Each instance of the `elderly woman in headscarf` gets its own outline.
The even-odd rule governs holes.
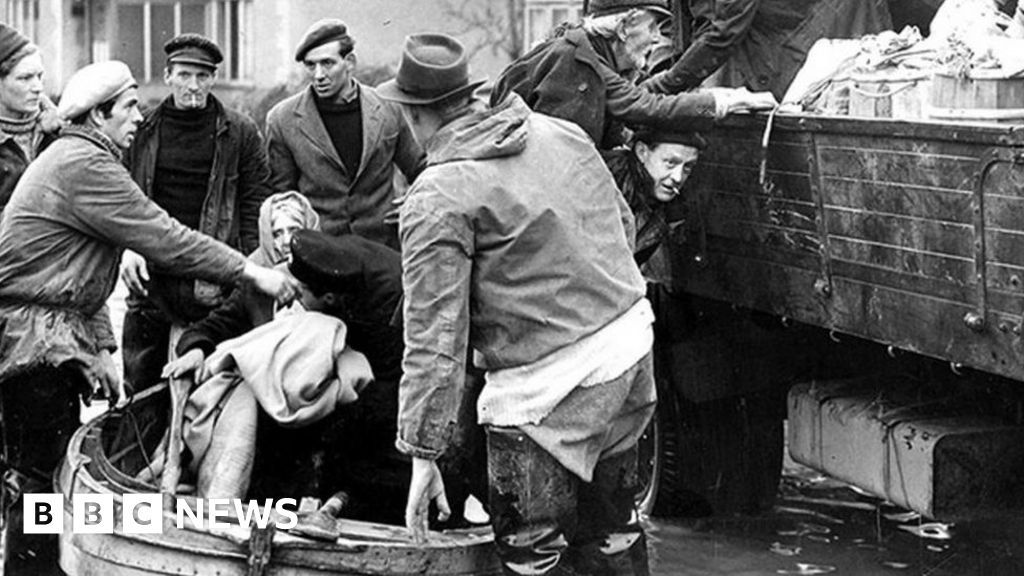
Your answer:
[[[163,370],[163,377],[180,377],[195,372],[219,343],[242,334],[273,319],[278,310],[274,307],[274,300],[254,290],[243,287],[237,290],[217,309],[184,331],[175,349],[178,358],[168,363]],[[320,219],[307,198],[297,191],[287,191],[271,195],[262,203],[259,219],[259,246],[248,258],[261,266],[275,266],[284,264],[289,261],[291,236],[298,230],[305,229],[320,230]]]
[[[43,64],[39,49],[18,31],[0,23],[0,214],[6,205],[16,184],[27,166],[55,137],[55,133],[60,124],[53,106],[43,94]]]

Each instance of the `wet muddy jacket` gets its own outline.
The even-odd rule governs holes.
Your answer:
[[[115,285],[122,249],[129,248],[158,264],[180,270],[182,274],[223,283],[237,282],[245,266],[244,256],[225,245],[181,225],[142,193],[120,161],[120,150],[98,132],[71,126],[27,168],[0,220],[0,379],[42,365],[58,365],[71,360],[87,361],[101,349],[115,349],[106,302]]]
[[[394,209],[394,167],[398,167],[410,182],[415,178],[424,167],[423,151],[415,140],[397,105],[381,100],[373,89],[360,85],[363,134],[363,151],[357,173],[350,174],[338,154],[317,109],[312,89],[307,89],[277,104],[268,114],[266,131],[268,152],[272,173],[272,184],[275,190],[297,190],[307,196],[321,217],[322,228],[325,233],[337,236],[350,232],[397,249],[394,227],[384,224],[385,215]]]
[[[245,115],[225,107],[210,94],[217,111],[213,160],[198,230],[246,254],[258,247],[258,216],[261,203],[270,193],[269,181],[270,173],[262,138],[255,123]],[[149,286],[149,298],[173,318],[193,320],[206,314],[208,307],[221,302],[222,292],[220,287],[180,278],[178,270],[157,267],[150,272],[153,279]],[[146,195],[152,197],[158,152],[160,128],[163,116],[162,105],[149,110],[126,157],[131,176]]]
[[[574,124],[531,112],[518,96],[512,95],[495,108],[468,114],[444,126],[426,145],[429,164],[408,193],[400,213],[406,342],[400,397],[398,448],[411,455],[436,458],[447,444],[462,390],[468,346],[474,348],[477,365],[488,370],[526,365],[597,331],[632,307],[644,294],[644,282],[633,260],[623,219],[631,222],[627,206],[590,139]]]
[[[535,111],[574,122],[580,126],[601,149],[609,149],[623,143],[621,129],[616,129],[613,120],[631,126],[653,125],[666,130],[707,130],[715,117],[715,100],[710,94],[682,94],[674,96],[655,94],[636,86],[624,78],[599,56],[586,33],[580,28],[571,28],[562,35],[548,40],[511,64],[498,79],[492,93],[491,105],[503,100],[509,93],[514,92],[521,96],[529,107]]]

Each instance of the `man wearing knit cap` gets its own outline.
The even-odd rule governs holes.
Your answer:
[[[122,164],[122,151],[132,143],[142,118],[135,81],[125,63],[110,61],[87,65],[69,79],[57,110],[71,125],[25,170],[0,221],[0,389],[2,393],[6,465],[4,489],[9,490],[7,504],[5,574],[57,574],[57,536],[23,534],[21,494],[52,491],[52,474],[63,455],[70,436],[79,424],[79,393],[88,398],[105,398],[112,404],[125,401],[125,392],[110,354],[116,348],[106,304],[116,282],[122,251],[130,248],[158,266],[176,269],[183,275],[223,284],[247,282],[285,302],[295,296],[296,282],[280,272],[259,267],[223,243],[185,227],[143,194]]]
[[[647,575],[646,537],[635,513],[634,498],[639,489],[637,442],[654,411],[656,397],[652,368],[652,312],[628,242],[633,221],[612,177],[586,133],[572,123],[531,112],[519,96],[511,94],[491,108],[472,94],[483,80],[470,78],[464,47],[449,36],[425,34],[408,37],[396,79],[378,87],[381,96],[401,103],[419,142],[427,142],[428,166],[406,195],[400,213],[405,335],[404,372],[399,390],[398,449],[414,458],[405,522],[416,540],[426,536],[428,506],[433,500],[444,516],[449,510],[444,482],[436,462],[449,448],[460,402],[468,348],[474,350],[474,363],[487,373],[477,405],[478,421],[486,426],[490,511],[495,543],[506,574],[558,574]]]
[[[185,226],[222,241],[248,255],[258,246],[258,224],[260,204],[270,193],[269,172],[264,143],[255,123],[249,117],[224,106],[211,92],[223,54],[215,42],[198,34],[181,34],[165,43],[166,64],[164,79],[171,92],[161,104],[146,113],[127,158],[132,177],[145,194]],[[167,362],[172,326],[184,327],[207,316],[224,298],[223,286],[180,276],[179,269],[154,266],[133,253],[126,253],[121,273],[129,289],[128,308],[123,327],[124,376],[137,390],[157,384],[162,368]]]
[[[634,129],[648,126],[677,131],[709,129],[715,120],[733,112],[771,108],[776,104],[770,93],[752,93],[744,89],[717,89],[713,92],[672,94],[655,94],[634,84],[637,75],[645,69],[648,53],[661,37],[658,26],[660,21],[669,15],[666,0],[591,0],[588,12],[582,23],[560,27],[553,36],[508,66],[496,82],[491,99],[492,104],[500,101],[511,92],[517,93],[536,111],[574,122],[584,129],[600,150],[610,150],[625,143],[626,127]]]
[[[43,92],[43,78],[44,69],[40,50],[23,35],[13,28],[0,23],[0,212],[2,212],[18,180],[27,166],[56,136],[56,131],[59,126],[54,108]]]
[[[393,226],[385,223],[385,217],[393,210],[395,165],[411,182],[425,165],[422,150],[412,136],[397,107],[380,99],[374,89],[358,82],[353,75],[356,65],[355,42],[344,23],[336,19],[326,19],[313,24],[298,45],[294,59],[303,64],[310,82],[309,88],[281,102],[269,112],[266,127],[273,188],[278,189],[297,189],[308,197],[321,217],[323,232],[330,234],[352,233],[397,248],[397,235]]]

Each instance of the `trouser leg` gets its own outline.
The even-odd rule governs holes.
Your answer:
[[[20,576],[62,574],[58,566],[58,535],[25,534],[23,528],[23,494],[53,492],[52,475],[64,456],[68,441],[79,424],[79,405],[75,374],[69,370],[48,368],[35,371],[31,374],[0,383],[0,409],[2,413],[5,462],[3,479],[5,544],[4,551],[4,573]]]
[[[645,535],[635,508],[635,500],[640,488],[638,474],[637,447],[634,443],[631,449],[609,456],[599,461],[595,468],[592,483],[580,484],[578,512],[580,532],[574,544],[574,564],[579,573],[600,576],[645,576],[649,573]]]
[[[135,301],[129,300],[122,331],[122,349],[125,381],[137,392],[156,385],[161,379],[161,372],[168,359],[168,346],[171,323],[164,318],[162,313],[156,308],[143,301]]]
[[[569,567],[566,555],[570,541],[574,538],[577,527],[575,511],[579,480],[561,465],[549,454],[524,434],[514,429],[487,428],[488,471],[490,511],[498,554],[506,575],[537,575],[566,576],[577,574]]]

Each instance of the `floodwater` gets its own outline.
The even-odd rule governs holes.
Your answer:
[[[651,519],[649,526],[652,573],[661,576],[740,575],[744,576],[833,574],[837,575],[980,576],[1024,576],[1024,517],[953,524],[935,523],[857,491],[788,460],[774,510],[758,516],[691,520]]]

